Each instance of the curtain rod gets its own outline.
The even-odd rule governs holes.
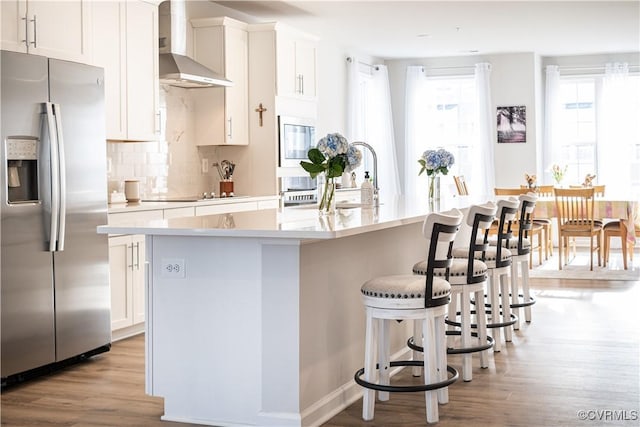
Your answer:
[[[593,65],[589,66],[585,65],[579,65],[575,66],[565,65],[564,66],[558,65],[558,69],[561,70],[604,70],[606,67],[606,65]],[[640,65],[635,65],[627,64],[628,68],[640,69]],[[555,65],[553,64],[547,64],[550,65]]]
[[[370,64],[360,61],[358,61],[359,64],[370,68],[376,70],[376,71],[379,70],[379,67],[375,65]],[[353,58],[352,57],[348,57],[346,58],[347,62],[353,62]]]
[[[439,70],[458,69],[475,69],[475,65],[471,65],[467,66],[450,66],[432,67],[428,67],[422,66],[423,71],[424,70]]]

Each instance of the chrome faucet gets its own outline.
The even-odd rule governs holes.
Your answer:
[[[362,146],[366,148],[371,152],[373,159],[373,175],[374,199],[374,203],[377,207],[379,204],[379,193],[378,180],[377,159],[377,155],[375,151],[372,146],[367,143],[358,141],[356,142],[352,142],[352,145],[357,146]]]

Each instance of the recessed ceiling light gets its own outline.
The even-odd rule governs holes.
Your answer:
[[[431,38],[432,36],[431,34],[425,33],[421,33],[423,34],[418,34],[417,37],[420,38]]]

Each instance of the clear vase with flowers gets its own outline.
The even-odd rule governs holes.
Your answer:
[[[554,180],[555,181],[557,186],[560,186],[563,179],[567,171],[568,166],[566,165],[563,167],[557,164],[553,164],[551,168],[551,172]]]
[[[429,201],[438,200],[440,197],[439,184],[440,174],[447,175],[451,166],[455,163],[455,159],[452,153],[442,148],[435,150],[426,150],[418,161],[421,166],[418,176],[426,171],[429,181]]]
[[[320,139],[316,147],[312,148],[308,151],[308,155],[309,161],[301,161],[300,164],[303,169],[309,173],[311,178],[315,178],[322,174],[325,176],[324,185],[318,206],[321,213],[329,213],[334,211],[334,200],[335,184],[334,179],[342,176],[343,172],[350,172],[357,168],[360,164],[362,159],[362,152],[352,144],[348,143],[347,139],[339,133],[331,133]]]

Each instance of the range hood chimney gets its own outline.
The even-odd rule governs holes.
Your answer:
[[[159,79],[160,83],[186,88],[197,88],[221,86],[233,86],[232,82],[201,64],[186,56],[186,9],[184,0],[171,0],[162,2],[159,6]]]

